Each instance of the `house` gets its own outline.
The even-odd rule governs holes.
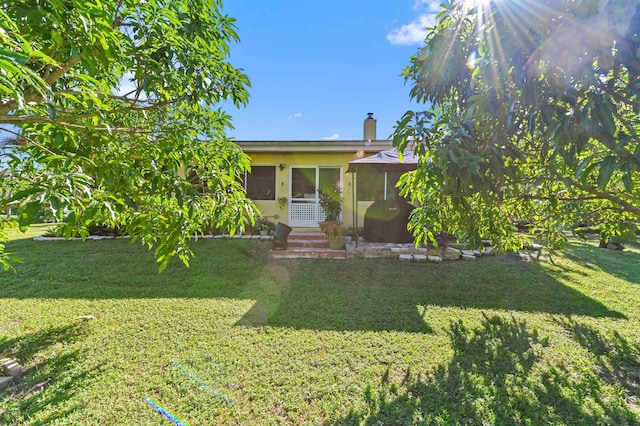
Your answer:
[[[355,208],[353,188],[355,184],[354,175],[346,173],[350,162],[356,159],[372,155],[392,148],[391,140],[376,140],[376,121],[370,112],[364,122],[363,140],[329,141],[325,140],[293,141],[235,141],[251,159],[251,172],[246,174],[244,181],[246,193],[253,200],[263,216],[271,218],[297,228],[318,228],[318,222],[324,220],[324,214],[319,204],[319,192],[324,188],[332,188],[340,190],[344,202],[341,220],[349,227],[355,223]],[[391,174],[384,172],[375,174],[371,173],[358,177],[357,185],[358,199],[358,223],[363,224],[363,215],[369,205],[378,197],[390,196],[401,173]]]

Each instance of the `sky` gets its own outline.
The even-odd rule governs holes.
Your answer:
[[[410,86],[400,75],[423,44],[427,27],[433,23],[441,1],[425,0],[262,0],[225,0],[222,11],[235,19],[240,42],[231,45],[231,64],[244,70],[251,82],[249,104],[241,109],[226,104],[224,110],[233,117],[234,129],[227,133],[237,140],[363,140],[363,121],[371,111],[377,120],[377,140],[388,139],[396,123],[407,110],[425,108],[410,101]]]

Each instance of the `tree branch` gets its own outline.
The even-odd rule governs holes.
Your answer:
[[[49,123],[60,124],[72,122],[96,116],[98,113],[86,113],[82,114],[71,115],[60,118],[52,119],[48,116],[30,115],[0,115],[0,123],[23,124]],[[129,111],[133,112],[146,111],[151,111],[174,102],[175,101],[161,101],[154,104],[143,106],[134,106],[135,101],[129,99],[116,96],[112,96],[113,99],[123,100],[126,102],[131,102],[132,105],[111,110],[101,110],[102,113],[110,115]]]
[[[599,191],[592,187],[586,186],[572,180],[568,178],[561,176],[556,177],[568,186],[577,188],[589,194],[591,194],[601,199],[607,200],[619,205],[626,211],[640,217],[640,208],[610,193]]]
[[[71,58],[61,65],[53,72],[42,79],[49,87],[56,81],[64,75],[83,59],[85,55],[83,50],[78,56]],[[18,102],[11,97],[0,102],[0,115],[4,115],[18,107]],[[25,93],[24,98],[24,102],[28,104],[36,101],[40,96],[38,92],[32,89]]]
[[[606,84],[599,80],[598,81],[598,88],[606,93],[616,100],[625,104],[636,107],[640,108],[640,102],[634,101],[628,98],[621,95],[607,86]]]
[[[51,85],[52,84],[65,74],[76,65],[85,57],[84,51],[77,56],[73,58],[71,58],[61,65],[53,72],[46,78],[44,80],[47,84]],[[95,53],[95,50],[92,50],[92,53]]]
[[[33,145],[52,155],[54,155],[54,153],[50,150],[44,146],[29,138],[19,133],[3,127],[0,127],[0,130],[3,131],[10,133],[16,136],[16,142],[19,142],[17,143],[13,143],[16,145],[20,144],[20,141],[25,141],[32,145]]]

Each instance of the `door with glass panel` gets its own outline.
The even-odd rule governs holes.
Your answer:
[[[319,221],[324,220],[325,216],[320,206],[319,201],[320,191],[334,191],[341,192],[342,184],[342,171],[341,167],[297,166],[290,167],[290,194],[289,225],[297,227],[317,227]]]

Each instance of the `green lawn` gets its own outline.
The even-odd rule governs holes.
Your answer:
[[[36,237],[37,236],[42,235],[55,228],[56,224],[51,223],[32,224],[24,233],[20,231],[16,228],[9,231],[9,238],[16,240]]]
[[[78,242],[34,242],[23,238],[7,245],[25,261],[0,277],[0,354],[13,356],[28,370],[24,381],[0,395],[0,424],[122,424],[151,425],[170,424],[145,401],[151,397],[190,425],[317,424],[585,424],[640,424],[640,249],[615,252],[576,242],[550,262],[515,255],[439,264],[409,264],[391,260],[268,260],[266,243],[253,240],[202,240],[193,244],[197,255],[190,269],[175,261],[160,275],[151,252],[122,240]],[[83,315],[93,315],[93,320],[78,319]]]

